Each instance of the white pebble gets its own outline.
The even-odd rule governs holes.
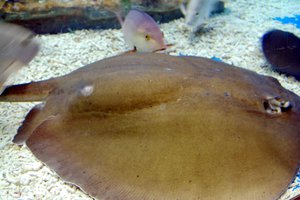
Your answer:
[[[22,166],[22,169],[25,171],[37,171],[41,169],[43,165],[42,163],[38,162],[32,162],[34,163],[27,164]]]

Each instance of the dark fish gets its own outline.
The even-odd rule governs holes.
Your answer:
[[[294,200],[300,200],[300,195],[297,196],[291,199]]]
[[[39,50],[39,46],[37,42],[34,38],[34,34],[30,31],[22,27],[15,25],[1,22],[0,25],[0,95],[4,88],[4,83],[9,76],[14,73],[18,70],[24,65],[28,64],[32,60]]]
[[[280,85],[276,79],[260,75],[253,72],[208,59],[196,57],[176,57],[160,54],[143,54],[137,53],[117,56],[99,61],[75,71],[68,75],[45,81],[13,86],[6,89],[0,97],[0,101],[44,101],[45,105],[35,107],[30,111],[14,139],[17,144],[26,143],[35,156],[55,171],[65,180],[75,184],[94,197],[101,199],[184,199],[265,200],[276,199],[285,191],[298,169],[300,158],[300,98]]]
[[[292,33],[279,30],[272,30],[263,35],[262,40],[262,46],[263,52],[268,62],[272,65],[273,69],[279,72],[284,74],[293,76],[300,81],[300,38]]]

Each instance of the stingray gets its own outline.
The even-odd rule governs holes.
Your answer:
[[[104,199],[240,199],[259,200],[277,199],[284,192],[298,170],[300,158],[300,97],[283,88],[276,79],[223,63],[200,57],[178,57],[160,54],[146,53],[136,53],[117,56],[105,59],[81,68],[65,76],[38,82],[12,86],[6,89],[1,96],[1,101],[43,101],[41,105],[34,107],[28,114],[13,141],[17,144],[26,144],[35,156],[56,172],[64,180],[74,184],[95,198]]]

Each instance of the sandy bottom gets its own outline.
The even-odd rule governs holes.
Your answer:
[[[272,18],[277,17],[292,16],[300,12],[300,2],[293,0],[271,0],[265,1],[229,0],[227,4],[227,11],[223,14],[210,18],[205,26],[208,31],[202,34],[194,35],[185,27],[183,18],[161,25],[168,43],[175,45],[167,52],[172,55],[196,55],[210,58],[214,56],[219,58],[228,63],[255,71],[261,74],[273,76],[278,79],[283,86],[300,95],[300,83],[293,78],[284,76],[272,71],[265,61],[261,52],[260,41],[261,36],[268,30],[276,28],[292,32],[300,37],[300,30],[290,24],[284,24]],[[74,186],[64,182],[53,172],[36,159],[27,148],[14,145],[11,141],[26,114],[35,104],[31,103],[0,103],[0,199],[6,200],[15,199],[20,199],[24,200],[31,199],[90,199],[90,197]],[[84,30],[65,34],[39,36],[42,47],[37,57],[26,67],[21,70],[7,82],[12,83],[21,83],[46,79],[66,74],[89,63],[122,53],[128,49],[123,41],[121,30],[102,30],[94,31]],[[281,199],[288,199],[300,193],[300,181],[299,176]]]

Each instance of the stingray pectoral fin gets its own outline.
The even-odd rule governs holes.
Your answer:
[[[53,117],[54,116],[48,113],[49,109],[45,111],[43,110],[44,106],[44,104],[39,104],[30,110],[30,111],[27,115],[21,126],[20,126],[16,135],[14,136],[13,141],[15,143],[19,145],[21,145],[25,143],[26,141],[31,135],[36,128],[38,126],[44,121],[48,120],[48,119]]]
[[[6,88],[0,96],[0,101],[5,102],[23,102],[40,101],[44,101],[48,96],[53,89],[57,86],[55,81],[53,80],[55,79],[49,79],[51,80],[37,82],[25,83],[26,84],[13,85]]]
[[[17,135],[14,136],[13,141],[15,143],[19,145],[23,144],[30,136],[35,127],[33,122],[37,115],[40,114],[40,105],[38,105],[31,109],[29,113],[27,115],[21,127],[19,127]]]

